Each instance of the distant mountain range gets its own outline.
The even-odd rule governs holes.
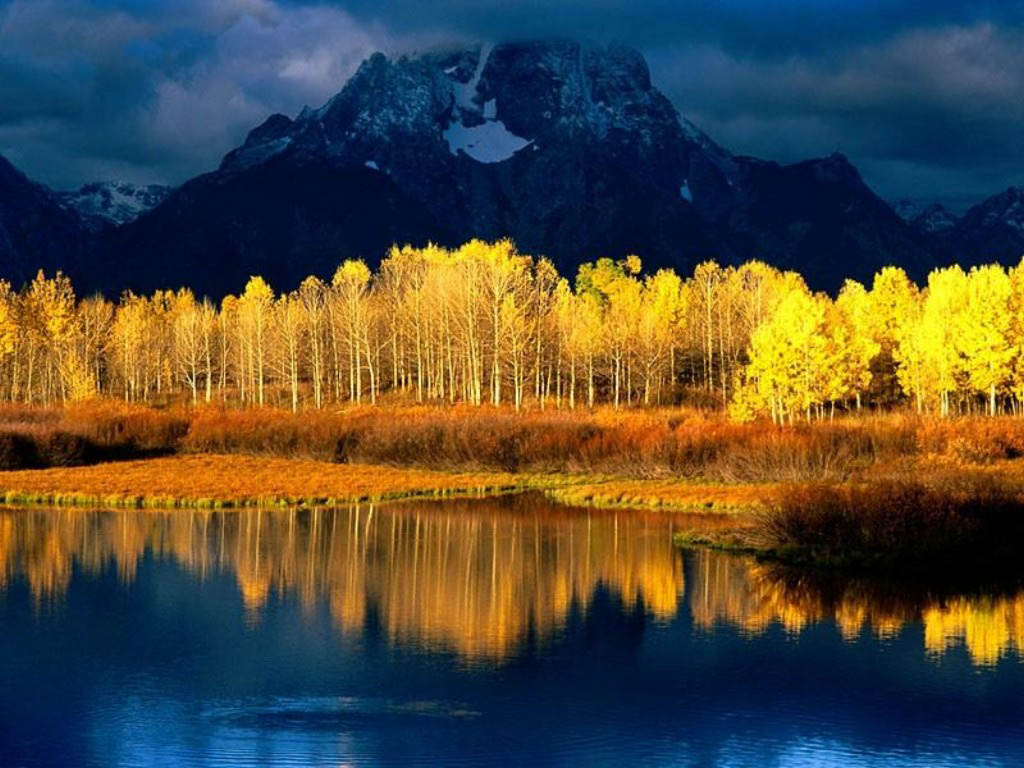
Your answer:
[[[853,165],[842,154],[785,165],[732,154],[683,117],[652,83],[644,58],[632,49],[562,41],[476,46],[391,59],[377,53],[364,62],[339,93],[318,109],[305,108],[296,118],[272,114],[214,169],[175,188],[92,183],[75,192],[55,193],[29,180],[0,157],[0,277],[20,283],[39,267],[66,270],[83,289],[116,293],[127,286],[139,292],[185,284],[215,296],[239,290],[250,274],[262,274],[278,289],[292,289],[307,274],[329,275],[342,258],[360,256],[375,264],[393,242],[457,244],[472,237],[512,237],[524,252],[548,255],[564,274],[573,274],[579,262],[638,253],[648,270],[668,265],[685,272],[706,258],[731,263],[757,258],[802,273],[814,288],[835,290],[847,276],[867,282],[882,265],[899,264],[919,280],[933,267],[956,261],[966,266],[987,261],[1017,262],[1024,253],[1024,191],[1012,187],[956,217],[943,207],[884,202],[868,188]]]
[[[141,214],[157,206],[173,191],[172,187],[157,184],[137,185],[126,182],[107,181],[89,183],[74,191],[57,192],[57,197],[65,207],[75,211],[87,225],[96,230],[100,230],[108,226],[119,226],[132,222]]]

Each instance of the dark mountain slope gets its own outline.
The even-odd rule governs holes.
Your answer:
[[[744,158],[739,160],[741,175],[739,199],[725,217],[723,225],[743,258],[761,258],[779,267],[801,271],[813,287],[836,290],[846,277],[869,283],[878,269],[891,264],[902,265],[914,278],[923,279],[934,265],[929,240],[897,216],[890,206],[875,195],[864,183],[856,170],[842,154],[835,154],[827,158],[806,161],[786,166]]]
[[[1006,190],[987,199],[968,210],[953,229],[949,231],[944,239],[944,246],[946,261],[959,263],[966,267],[987,263],[998,262],[1008,266],[1017,264],[1024,256],[1024,189],[1011,187]]]
[[[32,279],[40,268],[51,274],[60,268],[82,284],[89,283],[88,274],[93,268],[93,239],[78,216],[62,207],[50,191],[43,186],[31,181],[0,155],[0,278],[19,286]]]
[[[142,291],[187,285],[217,298],[241,290],[249,276],[261,274],[277,288],[293,288],[307,275],[318,274],[329,278],[342,259],[354,256],[381,257],[383,245],[393,242],[424,242],[445,232],[416,201],[409,199],[387,176],[363,167],[333,167],[293,163],[289,157],[279,157],[239,174],[206,174],[187,183],[154,211],[109,234],[107,247],[117,253],[128,254],[112,277],[116,285]]]

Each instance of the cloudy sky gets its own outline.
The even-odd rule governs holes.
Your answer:
[[[293,0],[0,0],[0,152],[32,176],[59,188],[105,178],[176,183],[211,167],[270,112],[296,113],[304,104],[319,105],[337,91],[366,55],[374,51],[405,52],[457,41],[566,37],[624,42],[646,53],[654,81],[691,120],[732,151],[786,162],[843,150],[880,195],[970,201],[1024,180],[1024,0],[985,3],[911,0],[439,0],[356,0],[312,3]]]

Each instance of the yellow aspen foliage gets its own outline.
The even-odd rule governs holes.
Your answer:
[[[836,298],[833,321],[843,327],[834,333],[832,341],[833,346],[845,344],[845,357],[843,361],[846,392],[854,397],[859,408],[863,394],[870,386],[872,377],[871,364],[881,350],[881,345],[872,332],[873,324],[871,298],[863,284],[847,279]]]
[[[266,345],[274,296],[274,292],[261,276],[252,276],[238,302],[239,339],[243,353],[243,366],[247,373],[249,398],[250,402],[261,405],[265,403],[266,363]]]
[[[10,284],[5,281],[0,280],[0,360],[14,353],[16,346],[18,334],[18,322],[16,300]]]
[[[216,306],[185,289],[142,296],[127,292],[115,303],[94,297],[79,301],[67,277],[39,275],[19,292],[0,282],[0,399],[32,403],[51,403],[98,395],[159,404],[216,399],[230,405],[325,408],[345,401],[376,403],[381,396],[410,401],[546,407],[691,405],[728,408],[736,418],[773,417],[778,424],[831,416],[838,410],[907,406],[944,415],[969,411],[1024,411],[1024,263],[1008,271],[998,266],[936,269],[922,290],[900,268],[888,267],[876,274],[870,289],[849,280],[834,298],[811,292],[800,276],[754,260],[734,267],[706,261],[686,275],[668,269],[645,275],[639,257],[600,258],[580,266],[572,283],[548,259],[520,253],[513,242],[472,240],[457,248],[395,246],[375,269],[359,259],[344,260],[333,274],[308,277],[279,295],[258,276]]]
[[[768,411],[775,423],[792,422],[799,417],[811,418],[813,408],[824,403],[827,383],[828,347],[824,326],[827,301],[802,289],[792,289],[783,298],[774,314],[753,333],[750,345],[750,361],[746,369],[742,390],[737,396],[737,415]]]
[[[1010,321],[1008,330],[1009,342],[1015,352],[1010,364],[1010,377],[1009,386],[1013,399],[1019,410],[1019,404],[1024,398],[1024,257],[1021,261],[1009,271],[1008,275],[1010,279],[1011,291],[1009,306],[1009,317]]]
[[[914,398],[918,412],[936,405],[941,415],[948,415],[950,410],[950,395],[956,391],[962,374],[961,359],[957,344],[968,296],[967,276],[958,266],[932,271],[924,293],[922,306],[908,320],[895,355],[899,367],[898,374],[903,390]]]
[[[1011,285],[1009,277],[1001,267],[992,265],[972,269],[968,277],[968,295],[962,322],[958,324],[957,347],[962,355],[964,368],[970,385],[974,391],[988,396],[988,408],[990,415],[995,415],[997,406],[997,393],[1009,383],[1010,363],[1016,352],[1009,338]]]
[[[871,337],[881,348],[874,360],[872,371],[873,375],[872,384],[873,394],[883,401],[891,401],[899,395],[900,388],[896,373],[894,354],[904,330],[904,325],[915,310],[919,302],[918,288],[909,278],[903,269],[896,267],[885,267],[875,276],[871,290],[870,331]]]

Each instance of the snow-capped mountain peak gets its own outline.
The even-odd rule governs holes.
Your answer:
[[[86,184],[77,190],[57,192],[58,198],[64,206],[78,213],[86,223],[94,227],[102,226],[107,224],[122,225],[132,221],[164,200],[174,188],[157,184],[139,185],[121,181],[107,181]]]

